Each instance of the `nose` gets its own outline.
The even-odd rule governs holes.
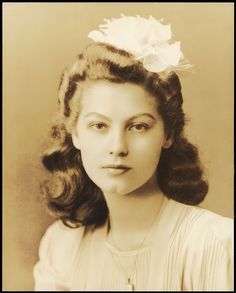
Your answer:
[[[117,157],[124,157],[128,155],[128,147],[125,133],[126,132],[121,129],[116,129],[113,131],[113,135],[111,135],[110,145],[109,154],[114,156]]]

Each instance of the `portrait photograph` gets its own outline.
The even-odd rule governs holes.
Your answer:
[[[132,2],[34,2],[2,2],[3,44],[3,208],[2,291],[234,291],[233,237],[234,233],[234,123],[234,3]]]

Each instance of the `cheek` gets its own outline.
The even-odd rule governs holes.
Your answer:
[[[83,127],[79,128],[78,127],[79,138],[79,142],[81,153],[89,157],[90,157],[98,153],[101,148],[101,139],[100,139],[93,133],[92,133]]]
[[[161,136],[153,139],[153,137],[149,139],[140,140],[133,144],[132,145],[130,154],[134,156],[132,157],[138,161],[141,161],[147,165],[152,164],[154,165],[158,163],[160,155],[162,150],[163,142],[163,137]]]
[[[103,148],[102,143],[100,143],[96,140],[94,140],[94,135],[92,138],[90,135],[84,134],[86,135],[81,135],[80,146],[81,156],[84,167],[87,173],[93,173],[96,169],[96,167],[101,165],[101,158],[103,158],[103,152],[104,146]]]
[[[85,145],[81,147],[81,154],[82,160],[84,165],[87,165],[94,166],[99,157],[98,153],[96,148],[90,146],[92,145],[88,144],[87,146]]]

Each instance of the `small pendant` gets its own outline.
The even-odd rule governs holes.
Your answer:
[[[127,282],[126,287],[127,291],[134,291],[134,284],[132,284],[130,278],[128,278],[128,284]]]

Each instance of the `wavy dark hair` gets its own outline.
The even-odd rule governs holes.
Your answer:
[[[79,115],[80,99],[83,86],[87,81],[96,80],[105,80],[117,83],[129,82],[141,86],[151,94],[158,99],[158,111],[163,118],[166,135],[172,139],[173,143],[168,149],[162,149],[161,155],[157,170],[157,177],[161,191],[168,197],[185,204],[196,205],[202,202],[208,191],[208,185],[203,175],[203,168],[200,162],[197,148],[184,137],[183,131],[185,123],[185,116],[182,109],[182,102],[181,85],[177,74],[173,71],[163,74],[148,72],[139,61],[135,60],[132,55],[124,51],[103,43],[92,43],[77,58],[74,64],[66,69],[63,73],[59,87],[59,105],[58,116],[52,126],[50,135],[52,140],[52,147],[45,152],[42,158],[42,162],[51,175],[48,179],[41,184],[42,190],[49,209],[54,216],[60,219],[67,225],[72,227],[92,225],[96,227],[103,225],[106,221],[108,216],[108,208],[102,192],[90,179],[83,168],[80,151],[74,147],[71,134]]]

